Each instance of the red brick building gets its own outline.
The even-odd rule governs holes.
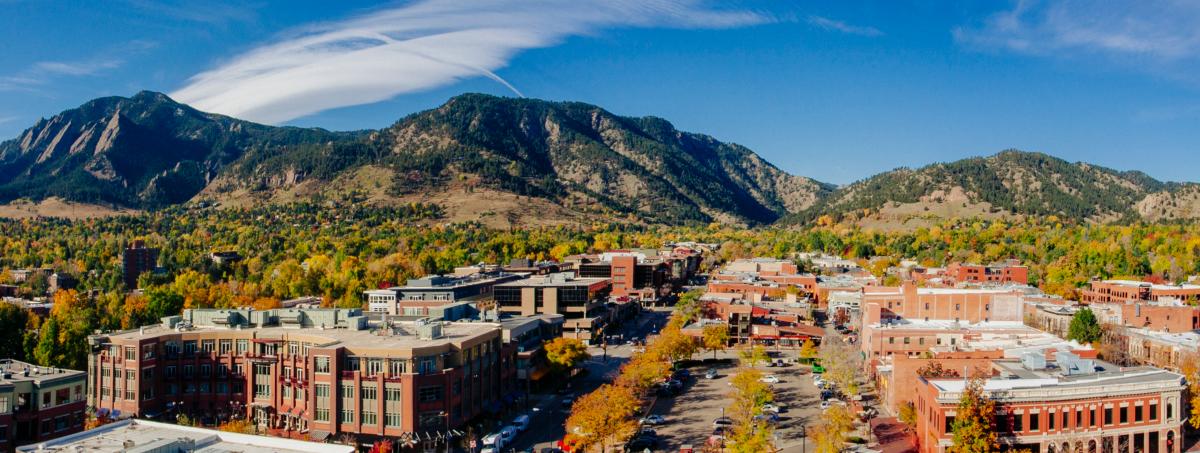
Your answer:
[[[1094,280],[1089,283],[1089,287],[1081,292],[1081,301],[1085,303],[1122,302],[1134,300],[1151,301],[1157,301],[1167,299],[1177,299],[1185,301],[1193,301],[1200,300],[1200,285],[1187,284],[1179,285],[1155,284],[1147,282],[1128,280]]]
[[[0,360],[0,434],[0,449],[11,451],[17,446],[40,442],[76,433],[82,430],[85,418],[85,400],[84,387],[86,383],[86,375],[80,371],[38,366],[13,360]]]
[[[385,436],[390,439],[411,439],[419,434],[446,435],[481,413],[495,410],[514,398],[516,346],[502,341],[502,328],[498,323],[398,322],[369,323],[359,309],[267,310],[186,310],[183,316],[164,318],[164,323],[135,330],[90,337],[93,350],[89,358],[88,402],[99,410],[152,418],[184,412],[205,421],[216,421],[237,414],[246,417],[271,434],[319,440],[348,433],[366,442]]]
[[[984,382],[985,395],[997,401],[996,423],[1001,442],[1009,448],[1029,450],[1036,453],[1112,452],[1117,453],[1175,453],[1181,451],[1182,427],[1186,419],[1184,395],[1186,385],[1182,375],[1150,367],[1126,368],[1060,353],[1057,365],[1037,367],[1015,360],[994,361],[990,369],[991,377]],[[952,433],[951,428],[965,383],[963,379],[920,378],[916,389],[917,434],[920,451],[924,453],[943,453],[951,445]]]
[[[1022,265],[1016,260],[1009,260],[1004,262],[985,265],[957,263],[950,264],[946,269],[946,275],[958,283],[987,283],[1000,284],[1013,283],[1023,285],[1028,284],[1028,267]]]

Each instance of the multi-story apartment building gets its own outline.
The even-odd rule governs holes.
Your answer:
[[[1186,304],[1176,299],[1165,299],[1158,301],[1139,300],[1104,302],[1093,302],[1089,306],[1101,323],[1117,326],[1148,329],[1154,331],[1173,333],[1189,332],[1200,328],[1200,307]]]
[[[1047,364],[1044,357],[1035,353],[1024,356],[1019,360],[993,360],[983,387],[985,396],[997,402],[996,425],[1001,441],[1010,448],[1028,450],[1037,453],[1103,452],[1128,453],[1173,453],[1181,451],[1182,427],[1187,418],[1184,397],[1186,383],[1181,375],[1152,367],[1123,368],[1059,351],[1054,364]],[[923,453],[939,453],[947,451],[953,435],[951,429],[965,385],[964,378],[919,378],[916,391],[917,431],[919,450]]]
[[[673,287],[672,267],[665,258],[643,251],[617,250],[603,253],[597,256],[579,256],[573,257],[579,277],[609,279],[611,283],[611,294],[615,297],[636,297],[642,299],[653,300],[660,296],[668,294]]]
[[[905,282],[899,287],[864,287],[862,300],[864,325],[899,318],[913,320],[945,320],[967,323],[975,323],[993,321],[1022,321],[1023,305],[1023,295],[1017,291],[983,289],[919,288],[911,282]]]
[[[491,270],[493,271],[471,273],[467,275],[455,276],[432,275],[408,280],[405,285],[382,289],[364,291],[369,311],[382,313],[403,314],[405,302],[413,302],[411,306],[420,306],[422,301],[439,305],[443,303],[463,301],[486,302],[491,300],[493,287],[498,284],[523,278],[521,275]]]
[[[147,248],[143,240],[135,240],[123,252],[123,280],[127,289],[136,289],[139,276],[144,273],[152,271],[156,268],[159,249],[155,248]]]
[[[594,341],[602,334],[609,321],[609,311],[605,304],[611,293],[612,280],[605,278],[576,277],[570,273],[555,273],[495,285],[495,302],[501,313],[522,316],[549,315],[553,314],[562,315],[564,319],[563,334],[586,341]]]
[[[10,451],[16,446],[48,440],[82,431],[85,418],[85,374],[80,371],[43,367],[13,360],[0,360],[0,449]]]
[[[1081,292],[1081,301],[1085,303],[1121,302],[1134,300],[1153,301],[1158,301],[1163,299],[1196,300],[1200,299],[1200,285],[1191,284],[1171,285],[1128,280],[1094,280],[1089,283],[1089,287]]]
[[[1003,262],[986,265],[958,263],[951,263],[944,272],[957,283],[1012,284],[1028,285],[1028,267],[1022,265],[1016,260],[1008,260]]]
[[[92,351],[89,357],[88,402],[97,409],[145,417],[181,412],[213,419],[244,415],[271,434],[317,440],[347,434],[365,441],[384,438],[410,440],[419,434],[448,434],[485,410],[495,410],[512,399],[516,346],[504,343],[500,323],[424,321],[369,321],[359,309],[285,309],[265,310],[185,310],[182,316],[165,317],[162,323],[135,330],[91,336]]]

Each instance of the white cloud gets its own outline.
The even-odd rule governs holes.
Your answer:
[[[435,88],[468,78],[482,76],[491,78],[520,93],[495,73],[523,50],[553,46],[572,36],[589,35],[604,29],[620,27],[725,28],[753,25],[773,21],[771,17],[755,11],[713,9],[696,0],[480,0],[468,2],[457,0],[423,0],[412,4],[380,10],[347,20],[310,26],[290,37],[251,50],[190,79],[185,87],[171,94],[173,98],[204,110],[267,123],[277,123],[333,108],[377,102],[402,94]]]
[[[882,36],[884,33],[878,29],[870,26],[857,26],[841,21],[819,16],[809,16],[807,20],[809,24],[825,30],[870,37]]]
[[[1025,53],[1048,55],[1073,51],[1098,54],[1123,60],[1169,62],[1195,60],[1200,54],[1200,2],[1185,0],[1106,1],[1102,2],[1071,0],[1047,1],[1019,0],[1012,9],[993,14],[977,27],[960,27],[953,32],[960,43],[982,47],[1006,49]]]
[[[74,61],[38,61],[18,73],[0,77],[0,91],[37,91],[38,87],[48,84],[52,79],[62,77],[80,77],[101,75],[105,72],[122,67],[129,57],[138,55],[156,47],[156,43],[138,40],[125,43],[86,59]]]

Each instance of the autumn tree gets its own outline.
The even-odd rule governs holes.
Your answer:
[[[762,382],[762,372],[753,368],[741,368],[731,379],[731,404],[727,412],[734,421],[730,450],[741,453],[769,451],[773,450],[771,443],[773,429],[764,421],[755,418],[763,413],[763,406],[774,401],[774,394],[770,386]]]
[[[726,349],[729,339],[729,330],[727,325],[722,324],[713,324],[705,325],[702,330],[702,341],[703,347],[713,353],[713,358],[716,359],[718,351],[722,351]]]
[[[741,354],[741,359],[751,367],[759,366],[758,364],[767,362],[770,359],[765,348],[761,345],[755,345],[750,348],[743,350]]]
[[[221,431],[245,434],[256,434],[256,425],[243,416],[242,418],[238,418],[227,421],[218,425],[217,429]]]
[[[663,379],[670,371],[670,366],[662,359],[652,354],[641,353],[633,356],[626,364],[621,367],[620,372],[615,382],[616,384],[626,386],[639,391],[645,391]]]
[[[915,405],[910,401],[906,401],[900,405],[897,416],[900,422],[903,423],[910,432],[916,430],[917,418],[917,413]]]
[[[810,360],[814,358],[818,355],[818,350],[814,342],[810,339],[806,339],[802,345],[799,352],[799,358]]]
[[[938,361],[930,361],[917,370],[917,375],[927,378],[941,378],[958,377],[959,373],[951,369],[944,368],[942,362]]]
[[[956,415],[950,428],[952,435],[952,445],[946,450],[950,453],[988,453],[999,451],[998,437],[995,426],[996,403],[985,393],[984,388],[986,376],[981,372],[976,371],[967,381],[963,391],[956,411]]]
[[[545,344],[547,359],[551,365],[555,370],[560,372],[573,370],[578,364],[590,357],[586,347],[581,340],[563,337],[558,337]]]
[[[577,436],[577,444],[582,452],[594,447],[599,447],[599,452],[607,451],[608,446],[624,440],[633,434],[637,426],[634,418],[639,406],[639,401],[632,389],[620,385],[604,384],[592,392],[581,397],[572,405],[570,414],[566,421],[567,430]]]
[[[815,453],[840,453],[853,427],[853,416],[847,407],[836,403],[823,411],[816,425],[810,428],[808,434],[815,446]]]

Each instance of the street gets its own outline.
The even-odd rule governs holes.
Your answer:
[[[570,381],[571,388],[568,393],[576,397],[592,391],[604,383],[611,383],[616,376],[621,365],[627,362],[632,355],[634,346],[627,342],[632,339],[644,339],[647,335],[660,329],[666,322],[671,312],[672,307],[646,308],[637,318],[622,325],[618,330],[625,340],[625,344],[607,347],[607,361],[602,349],[594,346],[588,348],[592,358],[585,362],[582,367],[587,372]],[[566,395],[558,394],[536,394],[531,396],[531,421],[529,430],[517,437],[514,445],[505,447],[506,452],[510,447],[518,450],[529,449],[539,451],[543,448],[556,446],[556,442],[562,439],[565,434],[564,424],[569,413],[569,407],[563,407],[560,401]]]

